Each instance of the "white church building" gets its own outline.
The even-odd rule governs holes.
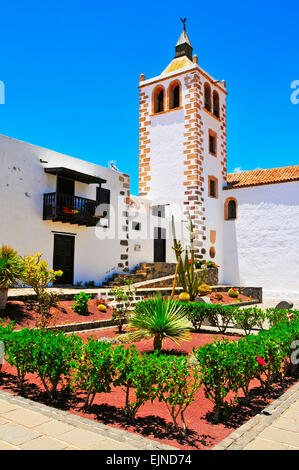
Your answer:
[[[50,266],[65,271],[59,282],[67,285],[93,280],[98,285],[113,273],[129,271],[142,262],[175,262],[170,216],[174,215],[177,230],[183,240],[189,239],[184,225],[190,213],[196,230],[196,255],[197,259],[214,260],[219,266],[219,282],[243,287],[254,286],[263,287],[265,297],[280,297],[299,298],[299,165],[279,168],[227,173],[226,128],[226,83],[215,79],[200,67],[184,26],[183,31],[175,47],[175,57],[160,75],[148,79],[141,75],[139,85],[139,196],[130,195],[130,176],[115,169],[104,167],[0,135],[0,244],[12,245],[22,255],[42,252]]]

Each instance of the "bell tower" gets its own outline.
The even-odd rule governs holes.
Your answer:
[[[199,66],[197,56],[192,54],[193,49],[183,19],[184,28],[175,47],[175,57],[160,75],[146,80],[144,75],[140,75],[139,132],[139,195],[151,199],[153,204],[179,204],[185,216],[191,215],[196,231],[196,256],[207,260],[213,259],[220,264],[222,259],[223,204],[222,189],[226,181],[226,86],[224,81],[215,80]]]

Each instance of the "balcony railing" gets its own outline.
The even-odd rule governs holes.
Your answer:
[[[99,219],[95,216],[95,212],[97,204],[96,201],[84,198],[61,193],[55,193],[44,194],[43,211],[43,219],[48,220],[64,222],[82,225],[92,226],[96,225]]]

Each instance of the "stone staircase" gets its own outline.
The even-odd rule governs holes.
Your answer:
[[[140,282],[155,279],[174,274],[176,265],[175,263],[170,263],[156,262],[154,263],[142,263],[136,266],[133,270],[126,274],[122,273],[118,273],[114,274],[110,278],[103,282],[101,287],[115,287],[124,285],[123,276],[128,277],[133,280],[133,284]]]

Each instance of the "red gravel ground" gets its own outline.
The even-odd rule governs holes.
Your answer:
[[[223,304],[221,305],[228,304],[238,304],[239,302],[235,299],[229,296],[227,292],[221,291],[223,292],[216,292],[223,295],[223,300],[220,301],[215,298],[215,293],[209,294],[206,296],[210,298],[213,304]],[[242,294],[239,294],[239,298],[240,298],[242,302],[248,301],[252,300],[252,299]]]
[[[95,299],[88,300],[89,313],[86,315],[74,312],[71,307],[74,303],[74,300],[66,301],[59,301],[57,309],[52,308],[53,318],[52,325],[60,325],[72,323],[88,322],[90,321],[111,319],[112,309],[108,308],[106,313],[100,312],[97,309]],[[0,318],[4,319],[6,324],[11,321],[16,321],[16,329],[27,327],[31,328],[36,326],[36,322],[37,316],[30,304],[19,301],[8,301],[7,306],[4,312],[2,312]]]
[[[190,431],[186,438],[182,438],[174,428],[168,411],[165,404],[156,401],[144,405],[139,411],[134,425],[129,425],[122,411],[125,399],[125,393],[120,387],[114,388],[110,394],[98,394],[92,407],[89,412],[83,411],[84,394],[71,395],[62,391],[58,391],[56,402],[50,402],[43,391],[40,381],[35,375],[29,374],[25,388],[25,396],[31,399],[48,404],[80,416],[104,423],[113,427],[125,429],[130,432],[139,434],[152,439],[183,449],[210,449],[226,437],[234,430],[263,409],[272,401],[280,396],[295,380],[286,378],[283,383],[272,387],[270,392],[265,394],[258,385],[258,381],[253,381],[251,385],[251,395],[248,404],[235,405],[231,413],[225,418],[221,424],[212,424],[212,403],[205,397],[203,387],[197,393],[195,402],[190,405],[185,414],[185,418]],[[184,343],[181,348],[176,346],[173,342],[166,340],[164,344],[164,351],[173,354],[188,354],[193,348],[213,341],[215,335],[208,333],[193,333],[191,343]],[[0,388],[15,394],[18,393],[16,378],[16,372],[7,362],[3,367],[3,374]],[[141,341],[135,345],[140,352],[152,352],[152,341],[148,341]],[[93,332],[93,337],[111,337],[115,335],[114,328]],[[81,337],[86,340],[90,333],[81,333]],[[231,340],[237,340],[238,336],[226,335]],[[218,339],[224,335],[217,335]]]
[[[96,307],[95,299],[88,301],[89,311],[88,315],[79,314],[74,312],[71,308],[74,302],[74,300],[58,302],[58,309],[51,309],[53,316],[52,322],[50,326],[93,321],[100,320],[111,319],[112,309],[108,308],[106,313],[99,312]],[[36,326],[36,322],[37,316],[29,302],[25,303],[21,301],[8,301],[5,311],[1,313],[0,319],[4,319],[6,325],[10,321],[16,321],[16,329],[27,327],[31,328]],[[213,303],[221,304],[236,303],[232,298],[228,296],[227,292],[221,292],[223,295],[223,301],[219,301],[215,299],[215,293],[208,295],[211,299]],[[239,296],[244,301],[250,300],[249,298],[242,295]]]
[[[212,304],[218,304],[225,305],[230,304],[234,305],[240,303],[235,299],[231,297],[230,297],[226,291],[216,292],[223,295],[223,300],[219,300],[215,298],[216,291],[210,294],[205,295],[205,297],[209,297],[211,300]],[[251,298],[246,296],[242,294],[239,294],[239,298],[240,298],[242,302],[246,302],[252,300]],[[177,295],[173,298],[178,299],[179,295]]]

